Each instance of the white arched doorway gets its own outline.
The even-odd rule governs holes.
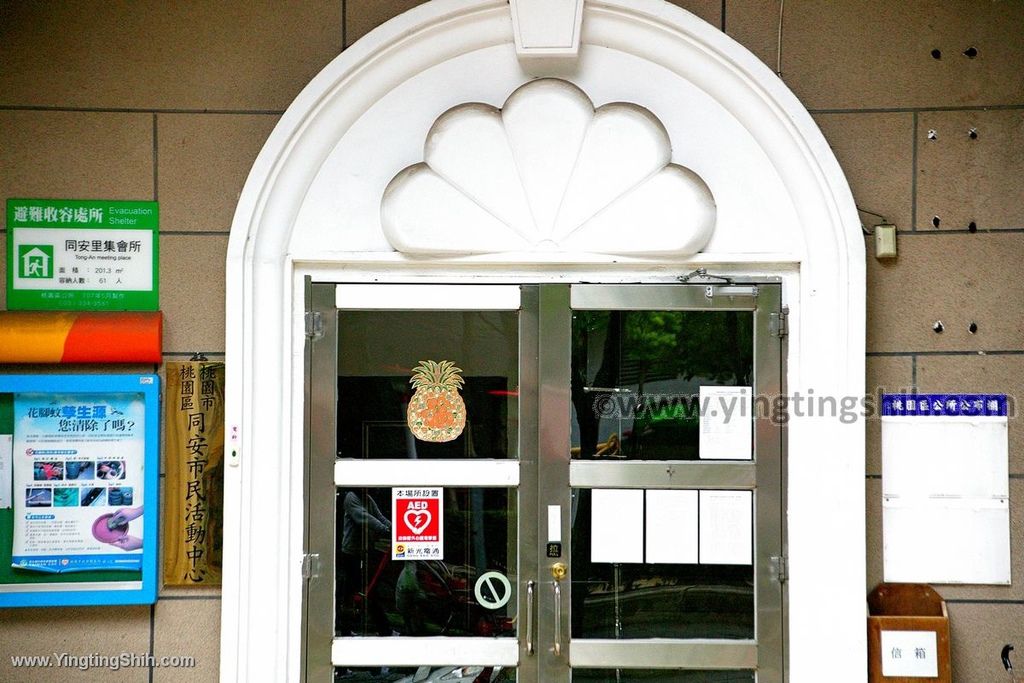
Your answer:
[[[700,268],[738,280],[780,279],[789,312],[785,384],[790,395],[862,396],[865,304],[863,242],[853,200],[835,159],[811,118],[784,84],[750,53],[713,27],[666,2],[607,0],[584,3],[578,55],[557,61],[518,58],[509,4],[493,0],[429,2],[383,25],[334,60],[295,100],[260,153],[239,201],[229,245],[227,318],[229,466],[226,473],[225,552],[221,671],[223,680],[297,680],[301,677],[305,534],[305,282],[381,282],[666,283]],[[437,216],[427,201],[433,191],[407,184],[396,189],[408,206],[381,210],[386,188],[405,170],[424,162],[424,141],[441,115],[460,104],[479,103],[500,109],[518,88],[538,76],[555,76],[575,86],[597,108],[620,101],[634,108],[622,119],[651,118],[659,123],[647,139],[657,156],[659,134],[669,141],[668,166],[685,168],[666,181],[676,191],[663,197],[688,196],[690,215],[706,212],[691,228],[696,237],[658,242],[659,232],[617,240],[597,223],[592,250],[568,240],[491,241],[459,249],[472,232],[437,250],[408,238],[409,215]],[[865,680],[863,425],[793,414],[786,429],[787,477],[784,535],[788,545],[787,650],[789,681]],[[714,200],[713,212],[703,202],[702,184]],[[641,216],[649,223],[665,216],[656,211]]]

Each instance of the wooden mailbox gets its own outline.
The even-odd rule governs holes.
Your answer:
[[[950,644],[949,620],[945,602],[932,587],[924,584],[881,583],[868,596],[869,683],[951,683]]]

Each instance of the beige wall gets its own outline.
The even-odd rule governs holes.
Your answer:
[[[158,200],[161,206],[160,281],[165,361],[186,359],[196,350],[218,360],[224,353],[224,261],[232,214],[250,165],[285,108],[308,81],[342,49],[342,2],[335,0],[289,2],[233,0],[186,3],[93,0],[72,3],[0,1],[0,197],[47,197]],[[53,681],[55,669],[13,670],[9,654],[152,652],[156,656],[189,655],[198,659],[197,669],[128,669],[117,672],[58,670],[61,681],[214,681],[219,667],[220,590],[161,589],[159,603],[151,606],[1,610],[0,615],[0,681]],[[116,367],[112,371],[153,372],[151,367]],[[1,372],[45,371],[5,366]]]
[[[810,109],[839,158],[860,207],[884,215],[900,228],[899,260],[879,263],[868,245],[868,388],[1020,393],[1024,375],[1024,210],[1024,4],[1015,0],[789,0],[785,5],[781,76]],[[198,349],[213,358],[223,357],[224,256],[231,216],[247,170],[283,110],[310,78],[341,50],[383,21],[416,4],[415,0],[309,0],[287,3],[245,0],[187,3],[94,0],[70,3],[0,0],[0,197],[156,199],[161,205],[161,302],[165,317],[165,359],[183,359]],[[199,670],[129,670],[104,675],[104,681],[214,681],[218,664],[219,591],[164,590],[156,607],[4,610],[0,618],[0,681],[53,680],[53,670],[11,670],[8,655],[129,651],[198,657]],[[1024,431],[1016,420],[1011,426],[1014,587],[939,587],[951,606],[955,680],[968,683],[1003,679],[997,652],[1010,641],[1024,654]],[[778,58],[779,0],[686,0],[681,4],[744,44],[774,69]],[[868,588],[881,578],[879,425],[868,424]],[[95,672],[60,671],[63,681],[95,681]],[[931,330],[935,319],[947,326],[941,336]],[[978,51],[974,60],[961,54],[970,46]],[[3,373],[39,369],[0,367]]]

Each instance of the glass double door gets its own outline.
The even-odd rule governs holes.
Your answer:
[[[780,285],[752,285],[312,285],[309,294],[307,498],[303,665],[306,680],[475,683],[588,681],[775,682],[784,680],[782,489]]]

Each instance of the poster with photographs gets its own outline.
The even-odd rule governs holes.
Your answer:
[[[52,573],[61,573],[92,570],[142,570],[144,548],[144,491],[146,451],[145,399],[142,392],[89,394],[15,393],[13,397],[13,496],[14,516],[12,565],[18,569]]]

